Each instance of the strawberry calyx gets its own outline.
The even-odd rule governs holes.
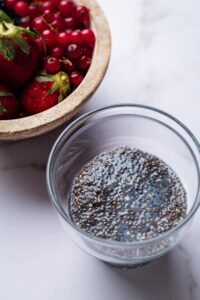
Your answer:
[[[32,37],[35,37],[36,35],[35,33],[28,29],[17,26],[13,24],[11,19],[1,10],[0,11],[0,52],[5,60],[13,60],[15,56],[15,44],[17,44],[22,52],[23,52],[27,55],[31,54],[30,53],[30,47],[28,43],[24,38],[24,35]]]
[[[47,93],[46,96],[50,95],[57,91],[59,92],[58,103],[62,101],[67,95],[70,91],[70,83],[68,75],[64,72],[61,71],[54,75],[51,75],[46,73],[42,73],[38,75],[35,79],[38,82],[51,82],[53,83],[51,87]]]
[[[0,97],[13,96],[13,94],[7,91],[0,91]]]
[[[7,91],[0,91],[0,115],[1,115],[6,112],[6,110],[4,106],[2,105],[1,101],[1,97],[12,97],[13,95],[13,94]]]
[[[4,113],[5,111],[6,113],[6,110],[2,104],[0,102],[0,115]]]

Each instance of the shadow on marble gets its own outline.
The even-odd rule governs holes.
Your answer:
[[[0,186],[8,197],[13,198],[13,191],[15,191],[16,197],[21,202],[18,195],[22,195],[24,199],[33,199],[37,203],[50,203],[46,187],[46,175],[45,173],[47,160],[54,143],[63,130],[76,118],[81,115],[79,113],[75,118],[56,129],[50,132],[40,136],[25,140],[19,141],[0,141],[0,178],[1,182]],[[12,187],[12,194],[10,188],[10,187]]]
[[[46,184],[45,173],[47,160],[51,149],[56,139],[62,131],[66,126],[65,125],[51,132],[38,137],[33,138],[26,140],[9,142],[11,141],[0,141],[0,178],[7,178],[4,184],[3,189],[10,189],[10,187],[17,192],[15,194],[21,194],[23,189],[23,196],[27,198],[35,199],[36,202],[47,201],[49,202],[49,198],[46,189]]]
[[[123,289],[127,296],[132,294],[133,295],[137,295],[138,298],[134,299],[151,300],[196,300],[199,298],[195,298],[195,291],[196,285],[188,269],[188,265],[184,255],[180,255],[180,251],[179,246],[173,250],[166,255],[154,261],[143,267],[132,270],[124,271],[117,269],[111,268],[107,266],[102,267],[107,269],[106,271],[112,278],[112,282],[115,282],[114,287],[118,289]],[[129,299],[125,297],[124,300]]]

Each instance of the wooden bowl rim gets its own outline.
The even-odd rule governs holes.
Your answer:
[[[91,66],[81,85],[63,101],[50,109],[41,113],[20,119],[6,120],[0,120],[0,140],[15,140],[28,138],[39,135],[49,131],[57,127],[73,117],[80,109],[81,107],[96,90],[103,79],[107,69],[110,60],[111,50],[111,37],[109,25],[103,11],[102,10],[96,0],[81,0],[77,2],[88,7],[91,12],[92,26],[96,34],[97,39],[95,49]]]

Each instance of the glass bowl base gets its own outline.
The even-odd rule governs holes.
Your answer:
[[[129,264],[122,265],[124,264],[114,264],[106,262],[103,262],[107,265],[113,268],[120,270],[131,270],[135,269],[140,268],[150,263],[150,261],[148,261],[143,263],[137,264],[130,265],[132,264],[129,265]]]

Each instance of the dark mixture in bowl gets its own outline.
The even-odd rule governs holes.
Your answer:
[[[134,241],[147,240],[162,234],[175,227],[186,217],[187,203],[186,192],[180,180],[173,170],[164,162],[155,156],[135,148],[123,147],[98,155],[93,160],[86,164],[76,176],[73,182],[71,191],[70,212],[73,222],[82,230],[96,237],[118,241],[125,241],[129,242]]]

